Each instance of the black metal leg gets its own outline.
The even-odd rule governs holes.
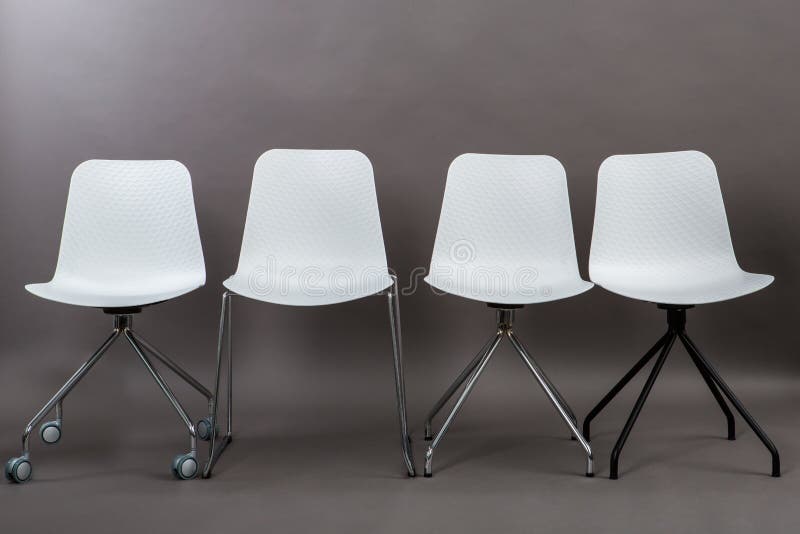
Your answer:
[[[735,419],[730,409],[715,384],[713,380],[700,361],[697,356],[698,350],[684,334],[680,336],[682,342],[691,358],[718,404],[726,417],[727,425],[728,440],[735,440]]]
[[[623,377],[603,398],[589,413],[585,419],[583,425],[583,435],[586,440],[590,442],[590,423],[605,407],[627,384],[652,358],[664,344],[670,335],[670,332],[666,332],[659,340]]]
[[[765,446],[770,452],[772,459],[772,477],[780,477],[780,460],[778,451],[774,444],[755,420],[744,407],[716,370],[703,356],[684,332],[680,334],[682,341],[689,344],[696,350],[695,355],[706,371],[729,401],[752,429]]]
[[[611,456],[610,479],[618,479],[618,469],[619,457],[626,441],[657,378],[672,347],[677,336],[678,335],[670,330],[667,335],[669,336],[660,354],[626,423],[613,449]]]

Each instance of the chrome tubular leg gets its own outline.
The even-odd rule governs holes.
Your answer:
[[[30,421],[25,428],[23,434],[22,439],[23,457],[29,458],[29,436],[35,426],[41,422],[54,406],[57,408],[57,416],[60,421],[61,417],[61,402],[69,393],[80,380],[84,378],[89,371],[101,358],[107,350],[121,334],[121,329],[115,329],[99,348],[95,352],[67,381]]]
[[[587,455],[587,462],[586,477],[593,477],[593,455],[590,446],[581,434],[576,421],[571,415],[571,411],[553,385],[545,376],[541,369],[525,348],[521,342],[510,329],[507,334],[516,351],[532,373],[557,411],[568,426],[575,437],[580,443]]]
[[[473,359],[462,371],[437,402],[428,414],[425,421],[424,428],[426,441],[432,440],[432,420],[455,393],[473,372],[480,362],[494,341],[494,335],[481,349]]]
[[[187,427],[190,435],[191,451],[192,456],[196,456],[196,434],[194,424],[183,407],[167,384],[160,375],[136,340],[128,329],[124,329],[124,334],[129,343],[140,358],[150,373]]]
[[[227,431],[220,441],[212,430],[209,446],[209,457],[203,471],[202,478],[209,478],[218,459],[232,440],[232,346],[231,301],[234,293],[227,291],[223,293],[222,300],[218,336],[217,361],[215,381],[211,404],[211,412],[210,417],[213,427],[216,428],[219,403],[220,377],[222,370],[222,360],[227,333],[228,374],[227,395],[228,404],[227,409]]]
[[[565,410],[565,411],[574,424],[577,426],[578,422],[577,418],[573,411],[549,378],[539,366],[539,370],[542,378],[547,385],[548,385],[559,402]],[[574,435],[570,435],[572,439],[576,439]]]
[[[129,333],[133,336],[140,346],[144,348],[150,354],[160,361],[178,376],[204,396],[210,401],[212,397],[212,393],[190,374],[186,371],[170,358],[146,340],[140,335],[129,329]]]
[[[432,477],[432,458],[434,450],[441,441],[481,375],[503,337],[504,331],[499,329],[490,347],[467,382],[462,393],[448,417],[426,451],[425,460],[424,477]]]
[[[227,317],[226,321],[229,326],[227,336],[228,370],[227,379],[227,431],[228,441],[230,441],[232,433],[232,418],[233,412],[232,407],[233,391],[232,387],[233,383],[232,339],[232,306],[229,298],[227,309]],[[233,294],[231,293],[230,297],[232,298]]]
[[[529,358],[531,363],[537,367],[539,374],[555,396],[559,403],[573,423],[576,428],[579,423],[576,416],[569,405],[540,366],[531,358]],[[572,425],[567,425],[570,430],[570,438],[573,440],[577,439],[572,430]]]
[[[715,384],[712,377],[705,369],[702,363],[697,356],[698,350],[685,335],[681,335],[680,338],[690,357],[700,373],[704,381],[714,397],[726,418],[727,426],[727,440],[735,440],[735,419],[730,409]]]
[[[672,347],[678,334],[670,330],[669,337],[663,347],[659,356],[654,365],[652,370],[616,443],[612,451],[611,458],[610,479],[618,479],[618,470],[619,458],[626,441],[657,378]]]
[[[412,447],[407,424],[405,390],[402,355],[402,341],[398,286],[396,277],[392,276],[393,283],[387,293],[392,340],[396,393],[396,398],[401,434],[401,442],[404,461],[407,469],[408,476],[415,476]]]
[[[780,459],[778,451],[773,443],[764,431],[746,409],[733,392],[727,385],[716,370],[705,358],[687,336],[685,332],[680,332],[681,340],[692,346],[695,351],[695,355],[708,374],[742,417],[748,424],[769,451],[772,459],[772,469],[771,476],[776,477],[780,477]]]
[[[591,422],[610,402],[656,354],[660,350],[670,337],[671,333],[667,332],[659,340],[623,377],[601,400],[589,413],[586,417],[583,424],[583,435],[587,441],[591,441],[590,428]]]

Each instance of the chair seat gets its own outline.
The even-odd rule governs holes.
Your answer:
[[[578,277],[544,277],[524,288],[514,287],[503,287],[503,283],[490,284],[482,283],[465,284],[463,280],[480,278],[481,274],[477,273],[473,276],[447,276],[431,274],[424,279],[429,285],[443,292],[482,302],[501,304],[519,305],[540,303],[558,300],[578,295],[590,289],[595,285]]]
[[[715,272],[698,273],[677,268],[656,273],[650,272],[636,272],[632,270],[604,269],[594,268],[591,273],[591,277],[594,282],[607,290],[630,298],[663,304],[692,305],[723,301],[746,295],[762,289],[773,282],[774,277],[770,275],[749,273],[739,269],[728,269]]]
[[[24,287],[34,295],[50,300],[74,305],[103,308],[134,307],[165,301],[193,291],[204,284],[204,275],[200,274],[161,276],[140,280],[106,281],[89,280],[60,276],[47,283],[28,284]]]
[[[246,274],[238,272],[223,282],[224,286],[235,293],[252,299],[276,304],[296,306],[314,306],[334,304],[355,300],[376,294],[389,288],[393,282],[388,272],[384,273],[372,273],[361,280],[342,280],[338,283],[331,283],[331,280],[337,280],[337,276],[329,272],[322,271],[322,275],[311,283],[301,284],[297,275],[282,283],[276,280],[268,281],[261,278],[252,279]]]

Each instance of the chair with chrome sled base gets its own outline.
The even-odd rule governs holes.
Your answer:
[[[275,304],[298,306],[313,306],[335,304],[375,295],[387,295],[393,351],[396,400],[400,426],[402,454],[408,476],[415,476],[411,439],[407,428],[405,389],[403,374],[398,282],[388,270],[371,163],[364,154],[351,150],[298,150],[272,149],[263,154],[256,163],[238,266],[235,274],[225,281],[219,329],[216,379],[213,392],[211,421],[217,421],[223,353],[227,353],[227,430],[220,440],[212,433],[209,458],[202,477],[210,477],[217,461],[232,439],[232,395],[231,304],[234,295]],[[313,273],[313,278],[303,278],[301,273]]]
[[[486,303],[497,310],[497,329],[495,334],[467,366],[430,411],[425,422],[425,439],[432,442],[426,451],[424,477],[431,477],[433,454],[503,338],[508,339],[586,453],[587,459],[586,476],[593,477],[593,458],[590,446],[580,433],[576,417],[564,399],[515,334],[513,324],[516,310],[527,304],[541,303],[575,296],[590,289],[592,284],[581,279],[578,269],[567,190],[566,173],[558,160],[548,156],[524,156],[465,154],[455,159],[450,166],[429,276],[424,279],[437,290]],[[432,434],[432,419],[466,381],[463,391],[437,434]]]
[[[99,308],[114,316],[113,331],[98,349],[68,380],[25,427],[22,438],[22,455],[11,459],[5,464],[5,475],[10,482],[22,483],[32,479],[29,438],[33,429],[55,408],[56,419],[42,424],[39,437],[46,443],[53,444],[60,440],[62,432],[63,401],[76,385],[103,356],[112,344],[121,337],[129,343],[187,427],[190,438],[190,452],[175,456],[171,466],[174,476],[180,479],[193,479],[199,470],[196,455],[196,438],[210,439],[208,417],[195,425],[153,363],[151,357],[159,361],[208,399],[211,409],[211,392],[177,364],[132,330],[132,318],[145,306],[168,300],[192,291],[205,283],[205,269],[197,225],[189,173],[183,165],[175,161],[114,161],[92,160],[79,165],[72,175],[56,272],[51,282],[26,285],[27,290],[40,297],[69,304]]]
[[[597,203],[590,259],[590,276],[592,281],[610,291],[632,298],[657,303],[667,314],[668,330],[660,339],[587,415],[583,425],[583,436],[590,441],[590,423],[642,368],[659,353],[656,361],[611,453],[610,479],[618,479],[620,454],[675,341],[680,340],[726,418],[728,440],[735,440],[735,421],[725,397],[752,429],[772,455],[772,477],[780,477],[780,461],[778,451],[770,439],[685,332],[686,310],[700,304],[727,300],[761,290],[773,281],[773,276],[748,273],[740,269],[734,253],[715,167],[711,159],[698,151],[612,156],[603,163],[599,171]]]

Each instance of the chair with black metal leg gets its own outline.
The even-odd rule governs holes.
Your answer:
[[[599,170],[596,212],[590,258],[590,279],[610,291],[634,299],[655,303],[667,313],[667,332],[661,338],[587,415],[583,425],[584,437],[589,441],[591,422],[640,370],[658,354],[656,361],[611,454],[610,479],[618,478],[621,452],[657,378],[675,342],[681,342],[725,416],[728,440],[735,440],[735,421],[725,397],[753,430],[769,451],[772,459],[771,476],[780,476],[780,456],[773,443],[689,337],[686,331],[686,311],[697,305],[731,299],[763,289],[773,281],[773,276],[745,272],[739,266],[734,253],[715,166],[709,157],[697,151],[613,156],[605,160]]]
[[[431,443],[426,452],[425,477],[432,476],[432,456],[502,340],[508,339],[517,354],[532,374],[586,453],[587,461],[586,476],[593,476],[593,460],[590,446],[580,433],[576,417],[554,385],[523,345],[514,329],[515,313],[525,305],[542,303],[575,296],[590,289],[592,284],[582,279],[579,274],[567,190],[566,173],[560,163],[550,156],[464,154],[454,160],[449,169],[442,210],[427,282],[440,291],[483,302],[496,311],[496,331],[434,406],[425,420],[425,436]],[[463,391],[437,434],[432,432],[432,420],[462,385]]]
[[[350,150],[296,150],[276,149],[265,152],[256,163],[237,271],[223,283],[227,290],[223,293],[218,342],[217,372],[213,396],[211,426],[218,427],[223,356],[227,355],[226,380],[226,431],[221,439],[212,433],[209,459],[202,476],[209,477],[221,455],[232,440],[232,397],[231,304],[234,295],[269,303],[296,306],[316,306],[340,303],[375,295],[386,295],[388,302],[394,364],[395,388],[403,459],[408,476],[415,476],[410,437],[407,426],[397,279],[388,270],[371,163],[363,153]]]
[[[23,431],[21,456],[12,458],[5,465],[5,475],[9,481],[20,483],[30,480],[32,473],[29,438],[33,428],[55,409],[56,419],[42,424],[39,435],[45,443],[56,443],[62,438],[62,402],[118,338],[124,338],[140,359],[187,427],[190,439],[190,452],[176,456],[172,463],[172,473],[179,479],[195,478],[199,465],[196,455],[196,438],[208,439],[207,432],[198,429],[153,363],[152,358],[159,361],[208,399],[210,409],[211,392],[172,360],[132,330],[133,316],[145,307],[178,297],[205,284],[205,268],[195,212],[189,171],[178,161],[133,161],[89,160],[75,168],[71,181],[56,272],[50,282],[26,285],[28,291],[43,298],[68,304],[99,308],[114,317],[113,330],[97,351],[85,362],[32,419]]]

